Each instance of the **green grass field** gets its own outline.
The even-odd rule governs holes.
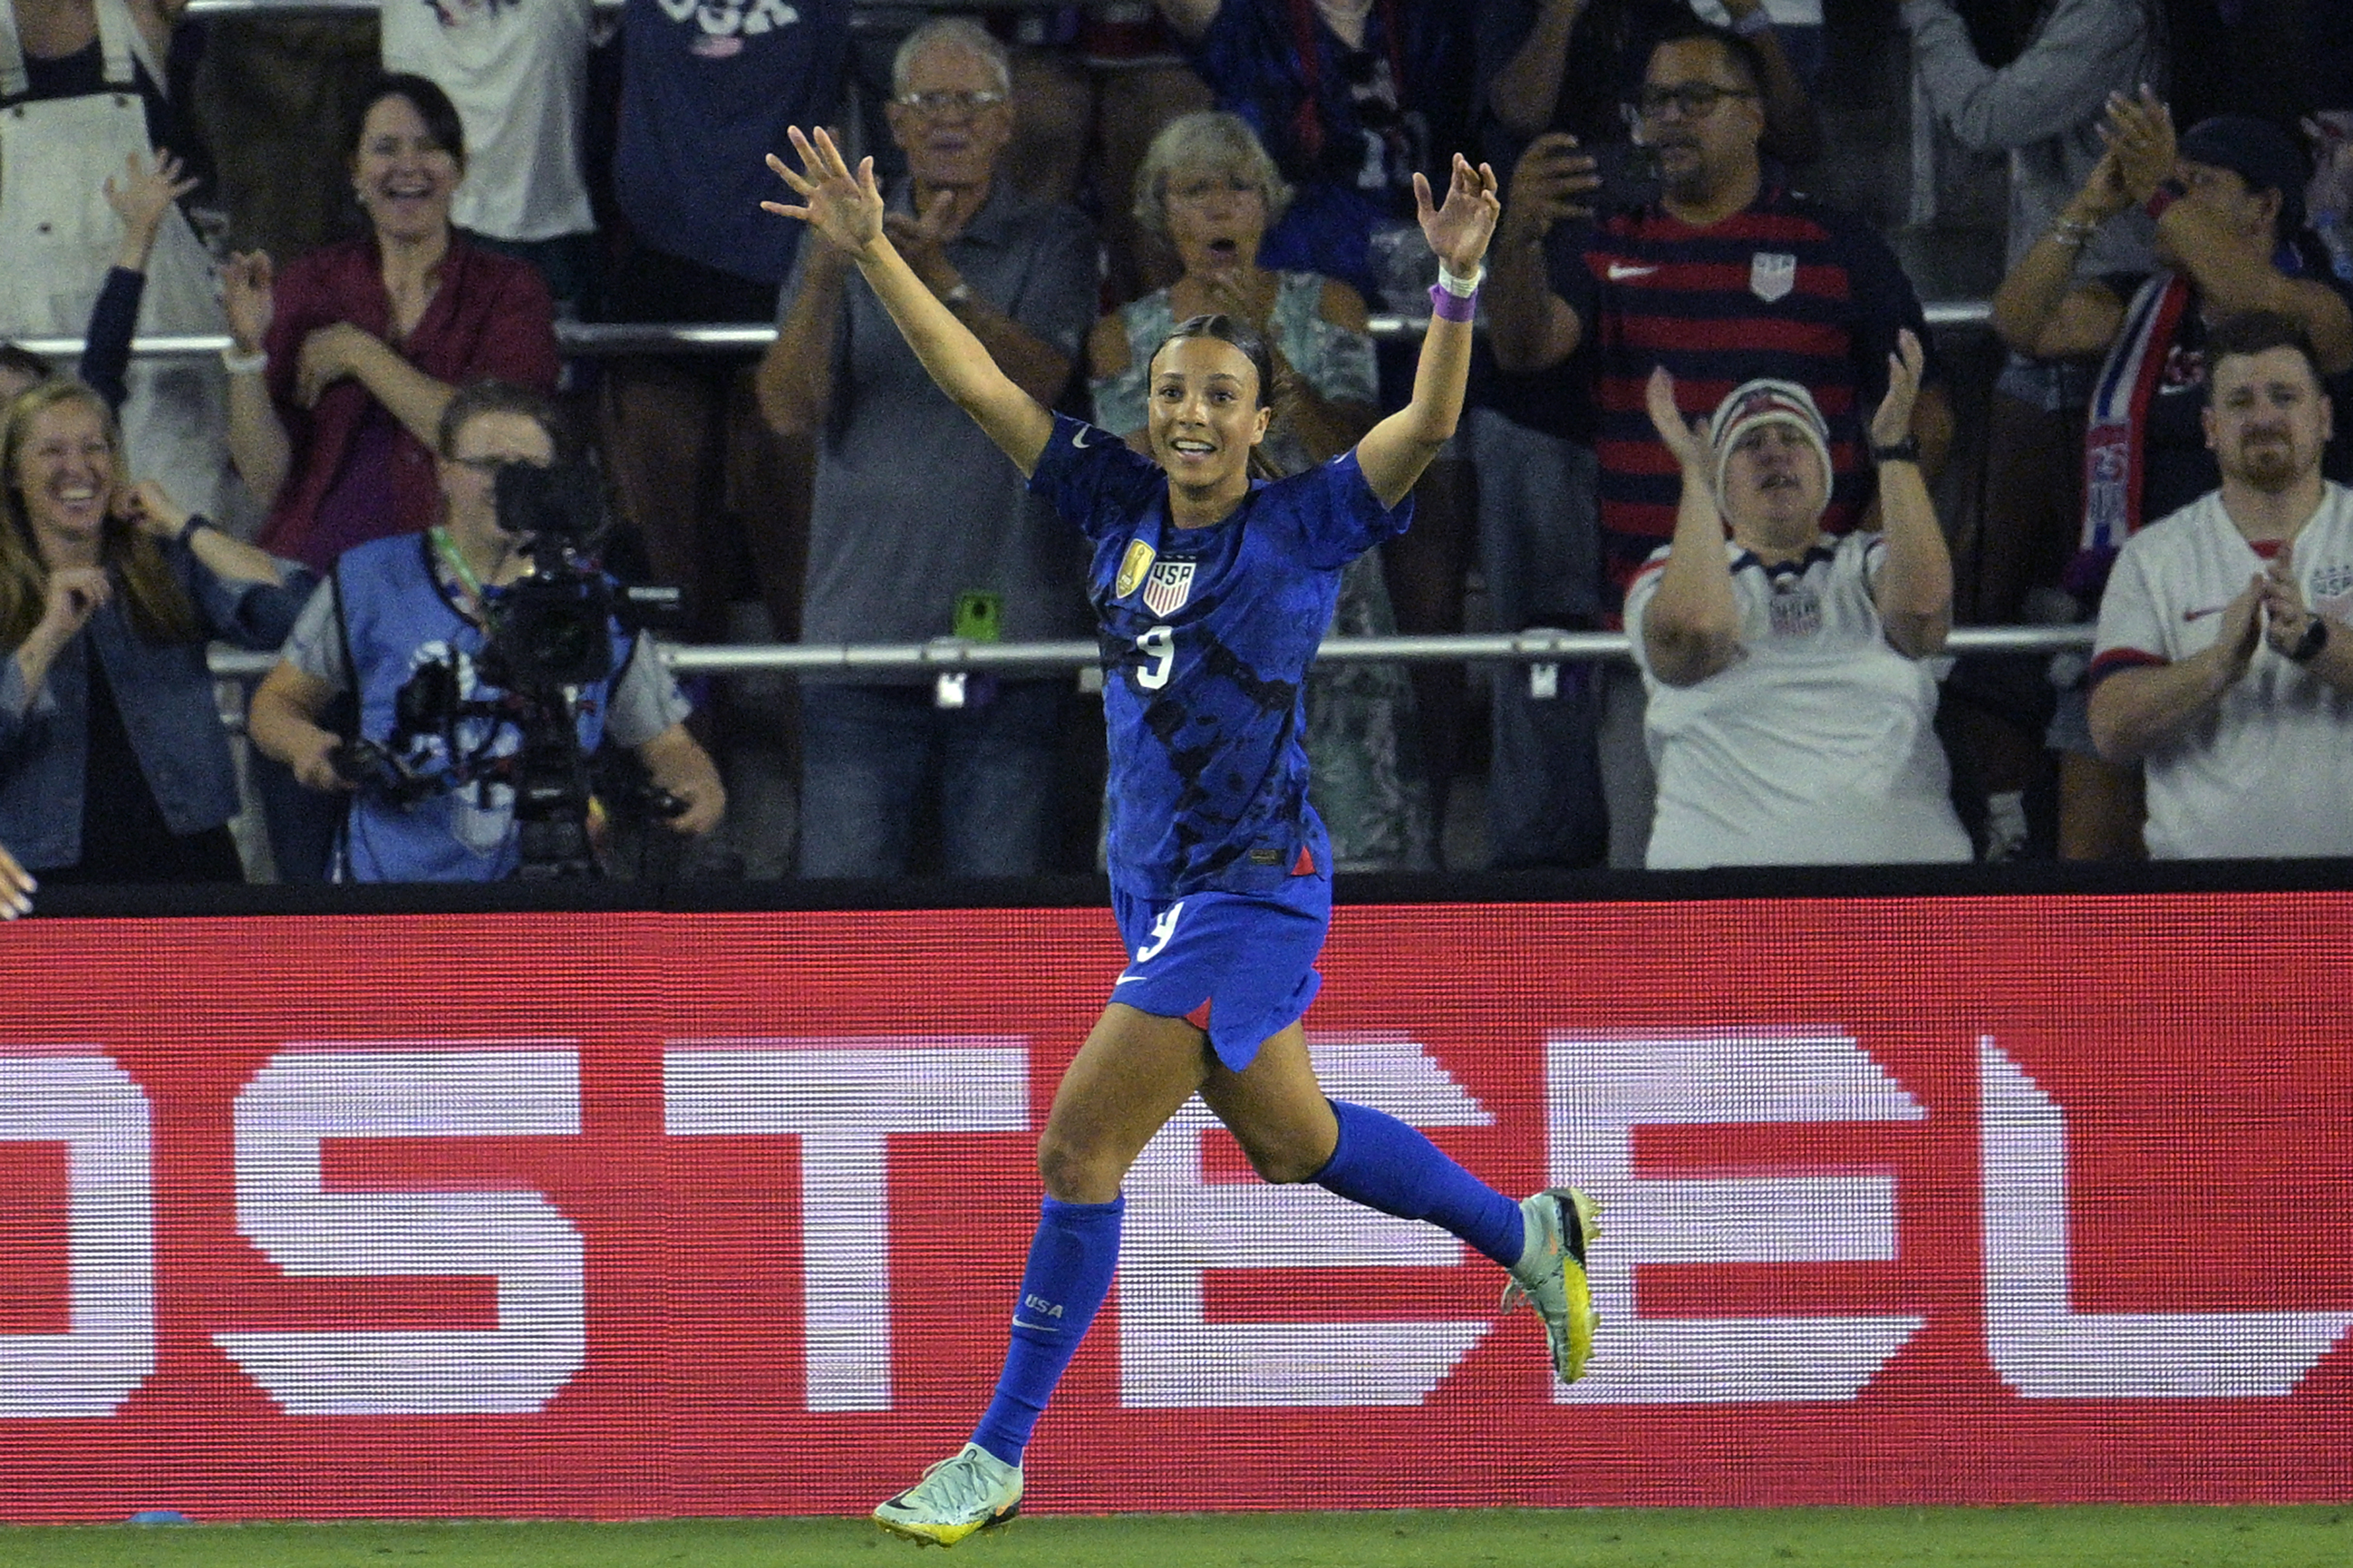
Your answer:
[[[1034,1517],[967,1542],[949,1557],[883,1535],[861,1520],[701,1520],[619,1524],[525,1522],[44,1528],[0,1528],[0,1563],[8,1568],[807,1568],[935,1562],[987,1568],[1413,1568],[1486,1564],[1665,1568],[1850,1568],[1905,1563],[2021,1568],[2047,1564],[2105,1568],[2344,1568],[2353,1563],[2353,1505],[2283,1508],[2126,1508],[1483,1510],[1328,1514]]]

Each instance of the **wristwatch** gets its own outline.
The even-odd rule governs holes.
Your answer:
[[[1905,462],[1918,463],[1921,457],[1921,447],[1917,436],[1908,435],[1900,440],[1888,444],[1871,444],[1868,453],[1874,463]]]
[[[2316,615],[2293,648],[2285,650],[2285,657],[2299,665],[2307,664],[2326,647],[2329,639],[2329,629],[2327,621]]]

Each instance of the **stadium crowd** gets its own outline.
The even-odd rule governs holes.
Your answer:
[[[1314,799],[1343,870],[1489,865],[1503,868],[2345,854],[2353,845],[2353,500],[2337,409],[2353,390],[2353,0],[1915,0],[1858,16],[1807,0],[1187,0],[853,17],[849,0],[389,0],[363,20],[271,8],[190,20],[185,0],[0,0],[0,841],[44,879],[487,879],[514,870],[519,735],[414,751],[405,778],[516,752],[419,805],[345,765],[351,742],[421,746],[401,693],[429,664],[494,731],[501,668],[484,634],[524,570],[501,468],[594,462],[615,524],[597,558],[616,580],[682,590],[670,637],[698,642],[1032,642],[1084,635],[1087,549],[925,373],[844,250],[760,209],[790,126],[828,125],[881,170],[887,234],[915,275],[1026,394],[1144,445],[1154,349],[1187,318],[1222,314],[1265,336],[1278,382],[1266,474],[1327,462],[1412,397],[1417,344],[1372,319],[1426,317],[1440,269],[1415,221],[1414,178],[1485,159],[1504,188],[1464,422],[1413,489],[1414,525],[1347,567],[1335,632],[1626,629],[1631,663],[1324,668],[1299,699]],[[672,685],[650,633],[620,624],[576,732],[638,753],[664,875],[1022,876],[1100,863],[1104,759],[1099,684],[1039,671]],[[1993,357],[1932,332],[1894,222],[1804,194],[1841,152],[1834,105],[1898,69],[1946,160],[2000,159]],[[768,349],[564,356],[567,322],[774,324]],[[210,637],[284,650],[233,767],[201,671]],[[1946,658],[1951,625],[2097,624],[2096,657]],[[224,335],[216,359],[131,355],[132,333]],[[1464,835],[1451,785],[1483,774],[1485,823]],[[51,364],[14,342],[83,338],[79,363]],[[1875,125],[1861,163],[1898,169]]]

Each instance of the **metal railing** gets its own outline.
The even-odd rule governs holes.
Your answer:
[[[776,340],[774,324],[700,323],[696,324],[565,322],[555,324],[559,348],[568,356],[596,357],[640,353],[721,353],[762,350]],[[132,353],[140,358],[192,358],[218,353],[230,346],[226,334],[170,335],[135,338]],[[1989,322],[1989,300],[1952,300],[1927,303],[1923,309],[1931,328],[1982,328]],[[1376,340],[1411,340],[1426,331],[1427,315],[1378,314],[1369,318],[1368,331]],[[16,339],[22,348],[47,357],[71,358],[84,352],[83,339],[59,337]]]
[[[661,646],[666,663],[680,676],[813,672],[884,674],[970,671],[1080,669],[1098,664],[1101,649],[1092,639],[1018,644],[981,644],[943,639],[923,644],[804,644]],[[1324,640],[1318,656],[1321,663],[1569,663],[1630,659],[1629,639],[1621,632],[1529,632],[1523,633],[1335,637]],[[2086,650],[2093,645],[2094,626],[2084,624],[2061,626],[2027,626],[1955,628],[1945,649],[1951,656],[2031,655]],[[276,654],[214,647],[210,669],[219,679],[257,680],[276,662]]]

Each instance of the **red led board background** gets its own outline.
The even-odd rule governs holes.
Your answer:
[[[2350,895],[2219,894],[1342,908],[1308,1026],[1327,1089],[1402,1116],[1508,1192],[1574,1179],[1606,1205],[1594,1278],[1606,1317],[1590,1377],[1556,1389],[1533,1318],[1495,1319],[1501,1273],[1441,1234],[1250,1178],[1231,1142],[1188,1112],[1148,1149],[1132,1178],[1120,1282],[1029,1453],[1031,1498],[1055,1510],[1524,1504],[2291,1500],[2344,1497],[2353,1478],[2353,1248]],[[959,1443],[990,1389],[1037,1196],[1031,1136],[1121,961],[1107,913],[1080,909],[863,913],[446,915],[32,921],[0,931],[11,986],[0,1016],[0,1519],[55,1522],[174,1507],[198,1518],[860,1512]]]

